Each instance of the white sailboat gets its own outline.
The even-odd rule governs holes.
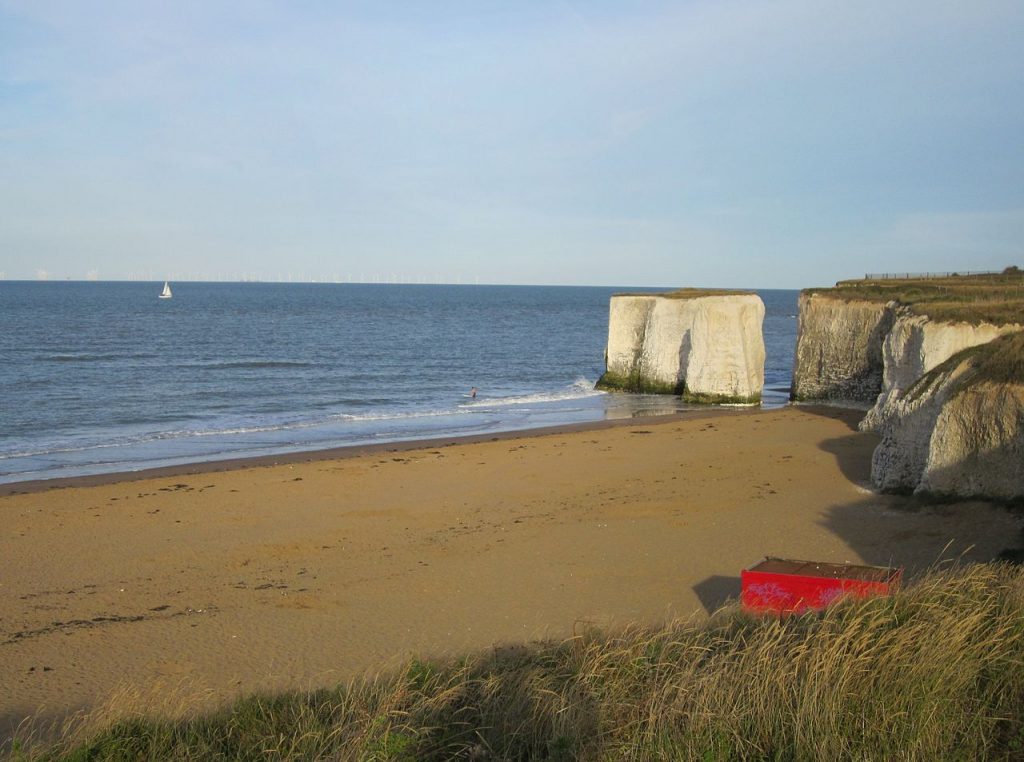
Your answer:
[[[165,281],[163,289],[159,296],[160,299],[168,299],[172,298],[172,293],[168,282]]]

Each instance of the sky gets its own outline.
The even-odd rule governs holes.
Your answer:
[[[11,279],[263,279],[784,288],[824,285],[870,272],[991,270],[1024,263],[1024,7],[1020,0],[806,0],[421,2],[54,0],[0,0],[0,277]]]

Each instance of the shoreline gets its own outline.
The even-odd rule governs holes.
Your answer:
[[[540,639],[569,637],[580,625],[608,628],[706,616],[739,593],[739,573],[765,556],[905,566],[907,579],[943,559],[989,561],[1020,536],[1020,517],[989,503],[929,504],[903,496],[877,494],[866,487],[876,435],[855,430],[860,411],[826,407],[714,410],[423,442],[394,443],[166,470],[78,478],[0,497],[5,530],[0,536],[0,685],[0,742],[27,717],[58,724],[78,711],[114,717],[142,710],[168,713],[214,709],[242,695],[327,686],[397,668],[410,658],[439,658]]]
[[[412,450],[571,433],[585,431],[597,431],[620,426],[636,425],[640,422],[664,422],[722,415],[734,415],[769,410],[784,409],[786,406],[765,409],[757,406],[714,407],[690,410],[685,412],[550,425],[541,427],[505,430],[486,433],[334,446],[329,448],[261,455],[194,461],[179,464],[74,476],[55,477],[0,483],[0,496],[37,493],[57,489],[108,485],[142,480],[214,473],[241,469],[345,459],[384,452],[406,452]],[[833,406],[841,411],[847,407]]]

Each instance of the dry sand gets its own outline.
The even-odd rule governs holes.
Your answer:
[[[604,626],[705,614],[739,592],[739,571],[767,555],[829,561],[905,565],[911,574],[943,557],[988,560],[1005,547],[1018,545],[1019,522],[1004,510],[980,502],[930,506],[866,489],[874,436],[855,431],[856,412],[809,407],[769,411],[731,411],[544,434],[520,434],[483,442],[384,449],[332,459],[302,457],[281,465],[256,465],[143,479],[95,480],[0,497],[0,738],[28,714],[54,718],[100,705],[119,690],[170,706],[175,696],[207,706],[253,690],[311,687],[394,666],[410,655],[437,655],[544,637],[564,637],[586,622]]]

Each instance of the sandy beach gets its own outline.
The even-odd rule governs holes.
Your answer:
[[[738,410],[497,437],[484,441],[433,443],[247,463],[213,464],[147,476],[102,477],[61,484],[6,486],[0,500],[0,731],[4,738],[25,717],[57,718],[99,706],[125,692],[155,706],[211,706],[255,690],[314,687],[393,667],[412,655],[440,655],[539,638],[568,636],[578,627],[705,615],[739,592],[739,571],[767,555],[905,566],[910,575],[945,557],[984,561],[1019,543],[1020,523],[1002,508],[978,502],[928,505],[904,497],[875,495],[867,486],[874,436],[855,430],[861,412],[792,406],[772,411]]]

